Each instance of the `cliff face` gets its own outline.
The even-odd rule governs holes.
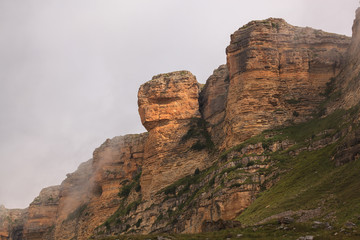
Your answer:
[[[22,239],[23,236],[24,224],[27,220],[27,209],[22,210],[20,209],[12,209],[10,210],[1,205],[0,208],[0,240],[17,239]]]
[[[204,87],[200,94],[199,100],[200,106],[200,110],[202,114],[203,119],[209,124],[208,129],[212,139],[217,146],[221,144],[224,141],[225,135],[223,130],[224,126],[224,122],[226,111],[226,105],[228,93],[229,83],[229,76],[228,69],[226,65],[221,65],[218,69],[214,70],[214,73],[208,78]]]
[[[195,142],[200,140],[194,136],[189,136],[193,133],[189,133],[188,137],[184,138],[190,129],[192,124],[200,119],[199,106],[198,100],[199,96],[199,85],[195,78],[190,72],[183,71],[155,76],[152,80],[142,85],[139,90],[138,97],[139,113],[143,124],[150,133],[145,145],[145,159],[141,179],[142,193],[145,200],[150,200],[151,195],[180,178],[193,173],[196,168],[202,169],[207,166],[206,162],[207,154],[203,151],[188,151]]]
[[[356,12],[356,17],[352,28],[353,32],[351,43],[349,48],[347,52],[348,57],[346,61],[346,65],[341,72],[337,78],[337,81],[331,86],[334,91],[333,98],[334,102],[328,107],[330,112],[340,108],[345,108],[347,109],[352,107],[359,103],[360,89],[360,75],[359,77],[360,67],[359,57],[360,51],[360,7]],[[340,96],[339,95],[340,92],[345,93]]]
[[[26,236],[26,239],[45,239],[51,237],[51,229],[54,227],[56,219],[60,196],[60,186],[55,186],[46,188],[41,191],[39,196],[31,203],[28,209],[28,219],[25,223],[24,228],[24,236]]]
[[[80,165],[74,173],[68,175],[61,185],[43,189],[38,197],[24,210],[8,210],[0,207],[0,239],[77,239],[100,238],[105,235],[132,233],[171,232],[191,233],[219,229],[216,222],[225,221],[231,225],[239,225],[233,220],[253,203],[261,191],[271,188],[279,179],[278,175],[285,171],[277,166],[284,161],[302,156],[303,152],[318,151],[343,139],[336,147],[337,151],[333,158],[340,165],[355,159],[359,152],[357,133],[355,129],[356,121],[340,130],[321,119],[324,128],[308,133],[313,127],[303,131],[310,135],[309,139],[298,137],[292,133],[272,130],[251,138],[267,129],[306,121],[312,117],[322,101],[329,98],[330,87],[335,83],[344,93],[328,105],[328,112],[344,107],[348,108],[356,105],[360,91],[358,86],[360,37],[359,23],[360,13],[358,9],[353,29],[354,33],[349,50],[350,38],[313,29],[295,27],[278,18],[251,22],[238,30],[231,37],[231,42],[227,49],[227,64],[216,69],[201,91],[195,77],[188,70],[158,75],[141,86],[138,93],[139,116],[148,133],[111,138],[94,151],[92,159]],[[338,155],[347,156],[345,160]]]
[[[84,164],[74,173],[69,175],[67,179],[62,184],[60,193],[61,197],[56,220],[54,235],[54,239],[70,239],[74,238],[81,239],[86,239],[93,234],[94,229],[102,223],[115,212],[119,204],[119,197],[118,199],[119,188],[124,185],[140,172],[143,159],[144,143],[147,138],[147,134],[142,134],[138,135],[129,135],[106,140],[107,141],[94,151],[93,158]]]
[[[344,54],[349,45],[350,39],[346,37],[327,33],[309,28],[302,28],[291,26],[281,19],[270,19],[263,21],[253,21],[236,31],[231,37],[231,42],[227,49],[227,64],[229,71],[230,79],[225,121],[225,141],[224,145],[226,148],[236,145],[266,129],[292,122],[299,122],[308,119],[316,110],[320,102],[326,99],[319,94],[324,92],[327,82],[338,74],[341,66],[344,62]]]

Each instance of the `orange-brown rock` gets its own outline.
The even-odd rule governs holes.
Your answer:
[[[200,94],[199,103],[200,101],[200,110],[204,119],[209,124],[208,129],[215,144],[216,145],[220,145],[224,140],[225,135],[223,130],[224,126],[224,120],[226,112],[226,105],[229,83],[229,75],[228,70],[226,65],[221,65],[218,69],[214,70],[213,74],[208,78],[205,85]]]
[[[189,71],[180,71],[154,76],[151,80],[140,86],[138,94],[138,102],[140,118],[145,128],[150,131],[154,128],[165,124],[169,121],[180,120],[185,120],[200,116],[199,111],[198,99],[199,93],[199,87],[195,77]]]
[[[231,42],[227,49],[227,65],[229,70],[230,80],[225,119],[225,147],[233,146],[266,129],[284,124],[288,121],[298,122],[308,119],[315,111],[320,102],[325,98],[321,95],[324,91],[328,82],[339,73],[341,65],[344,61],[344,54],[349,45],[350,39],[347,37],[308,28],[295,27],[288,24],[283,20],[271,18],[263,21],[253,21],[236,31],[231,37]]]
[[[23,237],[23,233],[24,223],[27,219],[28,209],[7,209],[2,205],[0,205],[0,240],[13,240],[22,239]]]
[[[144,143],[147,138],[147,134],[133,134],[106,140],[107,141],[94,151],[93,158],[79,167],[77,171],[69,175],[62,185],[61,196],[56,226],[54,235],[55,239],[70,239],[74,238],[81,239],[87,239],[93,234],[94,229],[106,221],[118,208],[120,200],[118,196],[119,190],[124,183],[132,179],[140,171],[143,160]]]
[[[141,182],[143,196],[145,200],[150,200],[153,195],[162,188],[172,183],[178,179],[194,172],[196,168],[203,169],[206,165],[207,156],[206,151],[191,151],[191,147],[194,141],[181,141],[190,129],[193,120],[200,118],[199,105],[198,101],[199,93],[199,85],[194,76],[189,71],[180,71],[154,76],[153,79],[140,86],[138,94],[138,99],[139,113],[143,124],[149,132],[149,135],[145,145],[144,161]]]
[[[28,219],[24,226],[24,238],[29,240],[34,239],[48,239],[52,237],[52,231],[55,226],[55,224],[59,202],[60,192],[60,186],[55,186],[46,188],[41,191],[39,196],[35,198],[28,208]]]
[[[131,181],[133,177],[139,173],[143,162],[144,148],[144,143],[147,138],[147,134],[133,134],[106,140],[107,141],[94,151],[93,158],[86,162],[81,164],[75,172],[67,175],[67,177],[60,186],[49,187],[42,190],[40,194],[30,205],[28,209],[22,210],[8,210],[3,207],[0,208],[0,235],[1,239],[72,239],[87,239],[94,233],[94,229],[100,225],[116,211],[119,206],[120,199],[118,196],[119,190],[127,181]],[[20,238],[15,238],[10,236],[17,236]]]

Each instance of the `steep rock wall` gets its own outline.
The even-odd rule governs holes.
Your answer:
[[[28,209],[28,219],[25,223],[24,228],[24,238],[28,240],[44,239],[52,237],[52,231],[55,225],[59,203],[60,193],[60,186],[54,186],[43,189],[30,205]]]
[[[0,240],[19,240],[23,239],[23,236],[24,224],[27,220],[28,213],[28,209],[6,209],[4,206],[0,205]]]
[[[71,175],[62,183],[62,196],[60,203],[55,231],[55,239],[70,239],[74,238],[81,239],[86,239],[93,234],[94,229],[106,221],[117,209],[119,205],[119,189],[141,171],[141,166],[143,163],[144,143],[147,138],[147,134],[133,134],[106,140],[107,141],[94,151],[93,158]]]
[[[199,105],[198,101],[199,95],[199,85],[194,76],[189,71],[179,71],[170,73],[157,75],[140,87],[138,94],[139,113],[143,124],[149,132],[149,136],[145,146],[144,160],[141,182],[143,197],[146,200],[151,200],[151,196],[161,189],[172,183],[180,178],[193,173],[196,168],[202,169],[208,165],[206,162],[207,157],[206,151],[191,151],[191,146],[195,143],[189,135],[189,139],[183,139],[190,129],[193,121],[200,118]]]
[[[328,108],[328,112],[332,112],[339,108],[343,108],[347,109],[352,107],[359,103],[360,89],[360,61],[359,57],[360,51],[360,8],[358,8],[356,12],[356,17],[354,21],[352,29],[353,33],[351,43],[347,53],[348,57],[344,68],[341,72],[337,78],[335,86],[331,86],[333,91],[341,91],[341,96],[336,98],[336,92],[333,101]]]
[[[227,148],[233,146],[266,129],[285,124],[289,121],[294,122],[299,122],[310,118],[320,103],[326,98],[320,94],[324,92],[327,82],[339,73],[341,65],[344,61],[344,54],[349,45],[350,39],[347,37],[308,28],[295,27],[287,24],[283,19],[269,19],[262,21],[253,21],[236,31],[231,37],[231,42],[227,49],[227,65],[229,70],[230,82],[227,100],[225,123],[225,133],[226,137],[224,147]]]
[[[228,69],[226,65],[219,66],[207,80],[206,83],[199,96],[200,110],[205,121],[209,124],[208,129],[210,133],[215,145],[219,146],[223,142],[225,137],[223,129],[224,127],[224,122],[226,111],[226,104],[228,92],[229,84],[229,76]]]

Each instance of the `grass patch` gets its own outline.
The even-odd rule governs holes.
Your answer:
[[[119,191],[118,196],[123,198],[127,198],[132,190],[133,189],[135,189],[136,192],[139,192],[141,189],[140,182],[140,178],[142,173],[140,170],[140,172],[136,174],[133,178],[133,181],[129,183],[122,186]]]
[[[360,180],[358,176],[358,169],[360,169],[360,161],[357,160],[341,167],[335,167],[331,158],[336,148],[336,144],[332,144],[322,149],[311,152],[304,151],[298,156],[292,159],[288,164],[289,172],[282,176],[277,184],[268,190],[260,194],[260,196],[244,213],[239,216],[238,220],[246,224],[255,224],[261,220],[276,214],[290,210],[311,209],[322,207],[323,211],[320,216],[325,216],[331,213],[335,213],[337,222],[341,224],[354,218],[360,214]]]
[[[312,235],[317,240],[332,240],[355,239],[359,239],[360,234],[355,232],[341,233],[336,229],[332,230],[316,229],[312,228],[311,225],[307,224],[294,223],[287,226],[287,229],[276,229],[280,226],[275,223],[262,225],[256,228],[239,228],[229,229],[213,232],[207,232],[195,234],[171,234],[167,233],[163,234],[131,235],[124,235],[112,236],[101,238],[103,240],[113,240],[117,239],[122,240],[126,240],[130,239],[135,240],[156,240],[161,238],[165,239],[184,240],[200,240],[207,239],[211,240],[228,239],[236,239],[251,240],[255,239],[270,240],[292,240],[297,239],[302,236]],[[336,231],[339,234],[334,235]]]
[[[198,139],[198,141],[192,145],[191,150],[202,151],[200,150],[206,149],[210,151],[214,151],[215,147],[214,143],[212,142],[211,137],[207,130],[207,123],[204,119],[200,118],[193,118],[190,123],[190,127],[187,133],[182,137],[181,142],[185,142],[193,138]]]

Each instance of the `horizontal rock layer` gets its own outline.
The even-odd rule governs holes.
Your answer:
[[[225,148],[233,146],[266,129],[292,122],[300,122],[310,118],[325,97],[320,93],[324,93],[327,83],[339,73],[341,66],[344,62],[344,55],[349,45],[350,38],[308,28],[295,27],[288,24],[283,20],[271,18],[263,21],[253,21],[236,31],[231,37],[231,42],[227,49],[227,64],[229,71],[230,79],[225,121]]]

